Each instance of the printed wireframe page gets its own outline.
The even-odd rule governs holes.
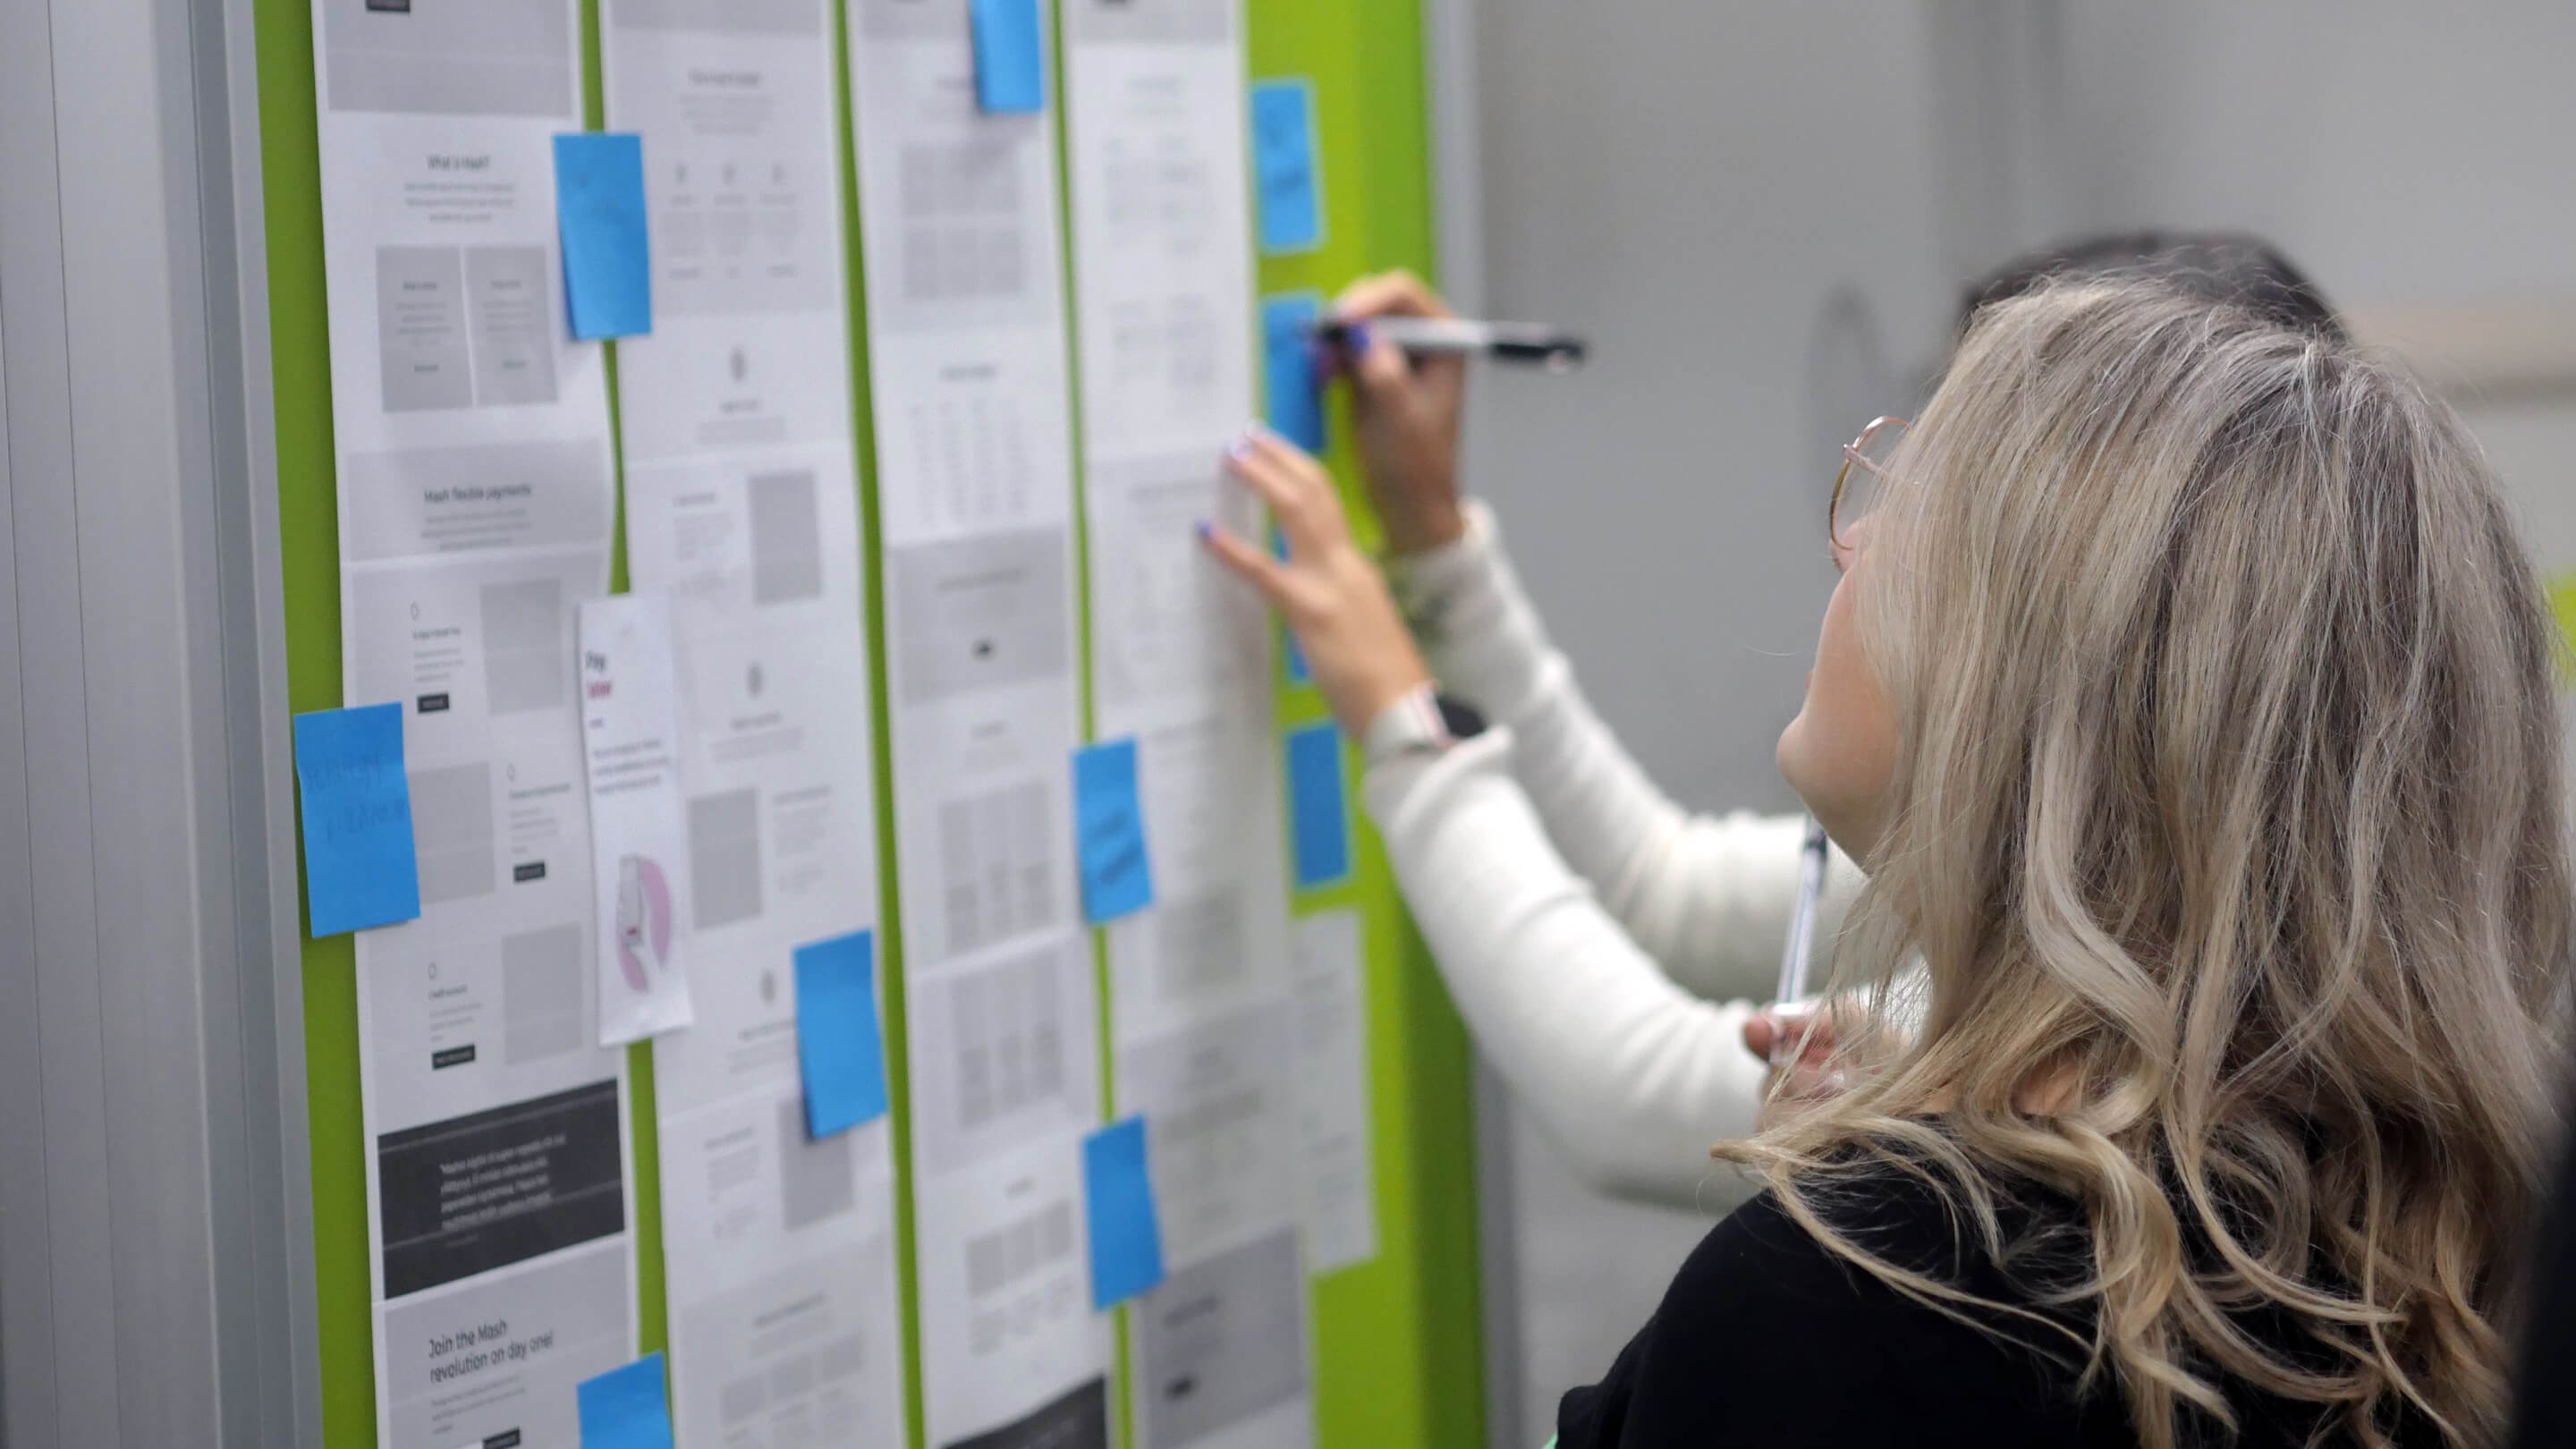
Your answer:
[[[379,1443],[390,1449],[443,1449],[462,1442],[575,1443],[575,1383],[634,1357],[636,1319],[624,1052],[596,1045],[595,906],[574,651],[575,608],[606,592],[614,496],[600,349],[571,341],[563,321],[551,137],[582,124],[575,7],[567,0],[459,0],[414,10],[353,0],[316,0],[314,19],[347,702],[401,704],[424,908],[416,922],[361,933],[356,945]]]
[[[1072,862],[1070,757],[1081,736],[1072,537],[1073,458],[1053,121],[1048,111],[989,115],[979,107],[968,0],[852,0],[849,27],[882,537],[893,789],[916,1123],[914,1190],[927,1440],[942,1449],[1107,1445],[1112,1320],[1090,1304],[1080,1141],[1100,1119],[1096,988]]]
[[[1097,735],[1135,738],[1156,903],[1108,926],[1114,1082],[1120,1112],[1142,1113],[1169,1277],[1135,1302],[1132,1396],[1145,1449],[1301,1449],[1315,1439],[1307,1349],[1308,1302],[1300,1193],[1296,1026],[1266,617],[1257,602],[1206,555],[1195,534],[1202,519],[1259,537],[1254,500],[1222,472],[1221,453],[1257,415],[1244,56],[1235,0],[1063,0],[1075,309]]]
[[[602,45],[609,126],[642,136],[656,329],[619,345],[629,561],[635,587],[671,598],[677,643],[694,1025],[655,1039],[673,1419],[680,1444],[862,1446],[900,1443],[905,1421],[890,1125],[883,1115],[819,1139],[811,1135],[801,1079],[795,962],[800,949],[843,946],[872,953],[879,919],[870,686],[851,406],[833,20],[828,0],[602,0]]]

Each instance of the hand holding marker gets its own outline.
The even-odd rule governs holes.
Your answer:
[[[1384,339],[1414,356],[1481,356],[1497,362],[1540,366],[1555,374],[1569,373],[1585,361],[1588,345],[1580,338],[1547,325],[1437,317],[1389,316],[1358,321],[1324,320],[1313,325],[1314,336],[1326,343],[1358,353],[1370,340]]]

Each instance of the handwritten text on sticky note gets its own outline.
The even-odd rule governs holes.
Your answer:
[[[1251,92],[1251,139],[1259,213],[1261,250],[1273,254],[1307,252],[1323,246],[1325,230],[1312,79],[1300,77],[1255,82]]]
[[[1153,904],[1154,889],[1139,790],[1136,741],[1131,737],[1091,745],[1076,751],[1073,762],[1077,851],[1086,916],[1096,924],[1127,915]]]
[[[415,919],[421,912],[408,780],[404,768],[401,705],[389,703],[295,716],[293,730],[304,836],[310,931],[315,938]]]

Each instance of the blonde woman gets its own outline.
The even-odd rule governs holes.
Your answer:
[[[1715,1227],[1602,1383],[1566,1396],[1562,1445],[1855,1445],[1968,1439],[1990,1445],[2487,1445],[2506,1417],[2500,1302],[2551,1131],[2548,1008],[2563,989],[2570,922],[2548,620],[2493,481],[2455,418],[2400,377],[2330,340],[2152,286],[2078,285],[1987,308],[1918,424],[1836,508],[1832,540],[1845,574],[1827,609],[1805,707],[1781,738],[1782,772],[1870,877],[1844,934],[1838,976],[1887,992],[1903,961],[1920,960],[1929,996],[1921,1031],[1894,1062],[1850,1063],[1850,1089],[1720,1152],[1759,1171],[1768,1189]],[[1422,671],[1392,603],[1353,547],[1321,472],[1271,441],[1250,443],[1237,469],[1282,518],[1293,556],[1281,566],[1219,535],[1214,546],[1285,611],[1346,715],[1396,701]],[[1371,790],[1400,862],[1458,792],[1492,788],[1507,766],[1459,749]],[[1433,945],[1480,926],[1423,913]]]

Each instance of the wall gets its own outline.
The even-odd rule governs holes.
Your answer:
[[[1820,609],[1833,581],[1823,530],[1837,447],[1876,413],[1904,410],[1919,370],[1944,342],[1952,297],[1940,196],[1945,128],[1975,123],[1934,107],[1929,11],[1854,0],[1784,6],[1673,4],[1600,8],[1501,0],[1475,6],[1484,298],[1495,314],[1557,322],[1589,334],[1597,360],[1571,378],[1482,374],[1472,401],[1468,484],[1495,507],[1528,585],[1601,711],[1665,788],[1694,807],[1794,807],[1771,762],[1775,737],[1799,703]],[[1561,1389],[1599,1376],[1707,1223],[1698,1216],[1611,1204],[1584,1192],[1521,1114],[1507,1134],[1520,1314],[1518,1423],[1497,1412],[1494,1444],[1543,1442]],[[1500,1344],[1490,1372],[1512,1373]]]
[[[2576,50],[2576,8],[2546,0],[2473,0],[2428,8],[2389,0],[2272,0],[2256,5],[2199,0],[2143,8],[2110,0],[2071,0],[2066,13],[2065,89],[2085,102],[2068,110],[2052,166],[2070,209],[2096,225],[2241,225],[2269,235],[2312,271],[2330,297],[2369,322],[2396,311],[2453,315],[2472,329],[2480,315],[2558,315],[2576,301],[2576,192],[2566,180],[2576,104],[2564,67]],[[2567,485],[2576,442],[2576,393],[2563,375],[2525,379],[2482,367],[2475,339],[2427,351],[2427,372],[2452,392],[2516,496],[2545,567],[2576,565],[2576,490]],[[2396,322],[2375,329],[2401,342]]]
[[[2198,0],[2144,7],[2115,0],[1930,0],[1773,6],[1693,0],[1573,9],[1544,0],[1474,2],[1478,241],[1485,303],[1495,314],[1560,322],[1592,334],[1600,362],[1573,380],[1482,377],[1471,417],[1471,484],[1502,516],[1526,580],[1595,703],[1657,779],[1693,807],[1791,806],[1770,762],[1773,738],[1796,706],[1829,573],[1819,539],[1834,447],[1873,412],[1897,406],[1943,342],[1956,285],[2016,249],[2057,235],[2136,225],[2249,227],[2275,237],[2375,334],[2400,311],[2440,335],[2425,355],[2506,476],[2547,566],[2576,565],[2576,413],[2566,367],[2488,366],[2491,333],[2576,302],[2576,194],[2565,181],[2576,103],[2562,71],[2576,48],[2576,8],[2533,0],[2414,6],[2394,0]],[[1608,1203],[1583,1191],[1521,1115],[1506,1129],[1521,1343],[1493,1366],[1518,1378],[1519,1423],[1497,1423],[1496,1444],[1541,1442],[1563,1388],[1596,1377],[1646,1314],[1706,1218]]]

